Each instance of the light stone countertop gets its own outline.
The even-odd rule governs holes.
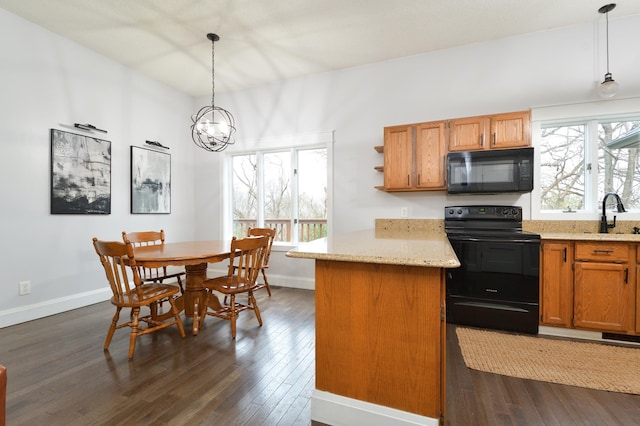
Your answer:
[[[587,232],[583,233],[540,233],[542,240],[558,240],[581,241],[617,242],[640,242],[640,235],[636,234],[600,233],[591,233]]]
[[[609,241],[632,242],[640,242],[640,235],[632,233],[633,227],[639,224],[634,221],[618,221],[616,227],[609,230],[609,233],[599,234],[599,221],[576,221],[560,220],[552,221],[529,220],[523,222],[523,230],[540,234],[542,240],[564,240],[587,241]]]
[[[405,231],[394,229],[373,229],[342,234],[328,237],[302,244],[297,248],[286,253],[287,257],[340,261],[431,267],[448,268],[455,268],[461,266],[444,233],[430,230],[418,231]]]

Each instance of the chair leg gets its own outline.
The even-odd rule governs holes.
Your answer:
[[[175,302],[175,300],[171,297],[168,299],[171,306],[171,310],[174,315],[176,323],[178,327],[181,337],[185,338],[185,332],[182,321],[180,317],[180,313],[177,308]]]
[[[153,303],[150,305],[149,306],[151,317],[154,321],[158,316],[158,308],[160,304],[160,308],[163,301]]]
[[[129,348],[128,358],[131,359],[133,358],[138,334],[139,319],[140,307],[132,309],[133,316],[130,327],[131,327],[130,339]]]
[[[105,341],[104,346],[104,350],[108,350],[111,341],[117,326],[121,309],[120,307],[116,307],[116,312],[112,319]]]
[[[268,296],[271,297],[271,292],[269,284],[267,278],[266,273],[264,268],[261,269],[261,270],[266,288],[268,293]]]
[[[202,313],[199,322],[199,328],[202,328],[205,318],[207,315],[208,310],[209,294],[209,290],[205,290],[204,293],[205,294],[204,299],[202,302]]]
[[[262,326],[262,321],[260,311],[255,298],[252,291],[251,293],[250,291],[249,296],[250,303],[253,307],[253,309],[257,319],[260,326]]]
[[[235,295],[231,293],[230,298],[230,319],[231,323],[232,339],[236,339],[236,320],[237,314],[235,304]]]

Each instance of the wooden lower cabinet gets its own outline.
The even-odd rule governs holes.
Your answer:
[[[444,273],[441,268],[322,260],[316,261],[315,303],[316,307],[316,390],[436,419],[443,419],[445,406],[445,366]]]
[[[591,262],[575,262],[574,302],[574,327],[605,331],[625,333],[634,331],[635,308],[635,293],[628,264],[603,263]]]
[[[640,272],[640,260],[636,263],[636,244],[616,242],[543,240],[541,246],[540,299],[541,325],[572,328],[623,334],[640,334],[640,318],[636,318],[636,312],[640,312],[640,300],[636,288],[636,278]]]
[[[542,248],[540,282],[540,302],[541,324],[550,326],[571,327],[573,312],[573,273],[572,269],[573,253],[573,245],[566,241],[550,241],[541,243]]]
[[[627,243],[611,242],[589,242],[575,242],[574,285],[574,327],[581,328],[622,333],[633,333],[635,329],[635,268],[631,269],[629,262],[635,253],[635,246]]]

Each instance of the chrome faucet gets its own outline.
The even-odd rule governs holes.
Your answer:
[[[606,202],[609,196],[613,196],[615,198],[617,211],[618,213],[622,213],[626,212],[621,199],[616,193],[610,192],[605,195],[603,199],[602,206],[602,214],[600,224],[600,228],[599,233],[608,233],[608,229],[616,227],[616,217],[614,214],[613,223],[609,224],[606,217]]]

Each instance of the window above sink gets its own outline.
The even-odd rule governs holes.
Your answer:
[[[626,108],[618,101],[594,102],[591,108],[584,105],[554,107],[554,114],[545,111],[536,118],[536,109],[532,109],[532,138],[536,153],[537,173],[536,188],[532,194],[532,217],[543,219],[576,220],[599,218],[603,196],[610,192],[619,194],[628,213],[618,216],[618,220],[640,220],[640,99],[625,100]],[[607,208],[613,218],[613,204]]]

